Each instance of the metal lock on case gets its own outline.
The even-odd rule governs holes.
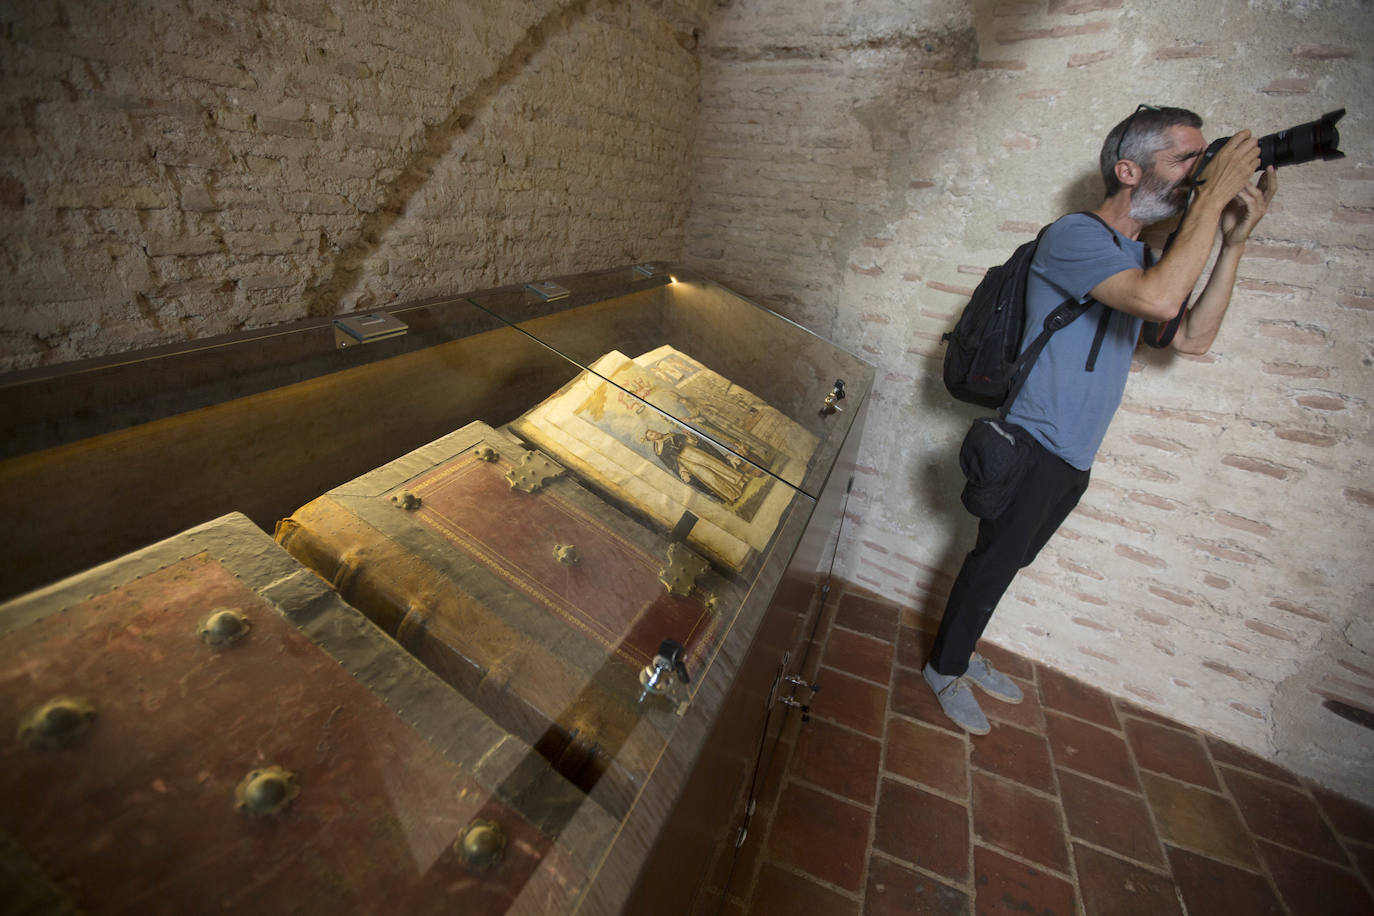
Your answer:
[[[657,654],[651,663],[640,672],[640,681],[643,687],[640,697],[641,702],[650,694],[662,695],[668,693],[676,682],[685,685],[691,681],[684,659],[686,651],[683,645],[672,639],[663,639]]]
[[[831,391],[825,396],[820,414],[827,415],[844,409],[837,403],[845,398],[845,384],[843,379],[837,379],[834,384]]]

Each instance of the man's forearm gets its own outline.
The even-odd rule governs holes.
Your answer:
[[[1184,315],[1172,344],[1180,352],[1199,355],[1207,352],[1218,333],[1231,299],[1239,263],[1244,250],[1244,243],[1223,245],[1202,292]]]
[[[1092,292],[1094,298],[1113,308],[1150,321],[1161,322],[1171,321],[1192,293],[1205,268],[1214,246],[1218,227],[1226,202],[1217,200],[1217,195],[1199,193],[1160,261],[1148,268],[1124,271],[1102,282]]]
[[[1144,271],[1141,281],[1141,295],[1156,306],[1158,313],[1163,315],[1165,320],[1171,319],[1192,293],[1205,268],[1214,246],[1221,214],[1227,202],[1200,194],[1191,206],[1172,243],[1158,262]]]

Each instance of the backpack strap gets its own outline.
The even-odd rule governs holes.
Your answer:
[[[1067,299],[1047,316],[1043,323],[1041,332],[1025,349],[1017,361],[1013,376],[1014,380],[1000,411],[1000,415],[1004,420],[1028,377],[1032,366],[1048,342],[1051,335],[1074,321],[1091,307],[1093,300],[1081,303],[1071,299]]]
[[[1092,373],[1095,369],[1095,364],[1111,322],[1115,310],[1104,305],[1089,354],[1085,364],[1085,371]],[[1095,213],[1083,211],[1086,215],[1090,216],[1107,228],[1118,248],[1122,248],[1120,240],[1113,229]],[[1149,246],[1145,244],[1145,268],[1150,267],[1153,263],[1153,254]]]
[[[1098,302],[1091,298],[1081,304],[1070,298],[1057,307],[1046,317],[1040,334],[1025,349],[1016,363],[1013,383],[1000,411],[1000,416],[1004,419],[1027,379],[1032,366],[1046,345],[1052,333],[1068,325]],[[1115,310],[1104,304],[1091,348],[1085,363],[1085,372],[1092,372],[1109,328]],[[1081,215],[1085,215],[1095,220],[1107,229],[1114,243],[1121,249],[1121,242],[1116,233],[1100,216],[1090,211],[1078,211]],[[1153,253],[1147,244],[1145,250],[1146,268],[1153,264]],[[1041,230],[1042,236],[1048,226]]]

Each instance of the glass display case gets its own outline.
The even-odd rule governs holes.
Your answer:
[[[27,892],[90,910],[220,895],[265,911],[289,907],[292,887],[354,909],[402,899],[416,911],[611,913],[673,899],[672,910],[712,911],[738,849],[748,841],[749,796],[788,712],[807,703],[802,668],[836,543],[873,375],[872,365],[685,268],[654,262],[18,374],[0,380],[3,423],[0,654],[10,706],[0,839],[23,861]],[[116,797],[126,800],[100,842],[61,838]],[[130,843],[152,854],[131,859],[121,896],[92,892]],[[201,729],[224,728],[223,711],[247,744],[218,751]],[[233,697],[251,682],[273,683],[266,709]],[[161,716],[173,695],[220,716]],[[178,768],[170,762],[176,746],[210,747],[205,760]],[[205,651],[206,635],[222,625],[248,638]],[[226,888],[227,866],[264,876]],[[383,808],[366,817],[351,811],[363,795]],[[58,770],[67,775],[38,792],[31,782]],[[124,684],[144,701],[109,700]],[[250,806],[259,795],[279,803],[262,813]],[[185,685],[205,681],[206,696],[191,697]]]

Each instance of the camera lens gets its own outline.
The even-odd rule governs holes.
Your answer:
[[[1345,108],[1324,115],[1320,119],[1268,135],[1259,139],[1261,161],[1260,171],[1271,165],[1276,167],[1293,164],[1300,164],[1320,158],[1324,160],[1340,158],[1345,155],[1338,149],[1340,139],[1336,124],[1345,113]]]

